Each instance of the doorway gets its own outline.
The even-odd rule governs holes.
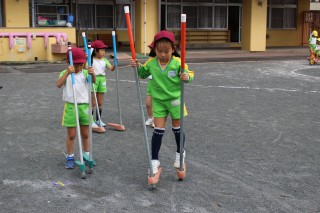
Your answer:
[[[230,42],[236,42],[240,43],[241,41],[241,18],[242,20],[241,13],[241,6],[229,6],[228,9],[228,29],[230,32]]]

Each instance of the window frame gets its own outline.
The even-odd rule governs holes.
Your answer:
[[[271,4],[273,3],[272,1],[274,0],[270,0],[268,1],[267,10],[267,29],[270,30],[295,30],[297,29],[298,5],[298,1],[296,0],[296,3],[294,4],[284,4],[286,3],[278,4]],[[285,15],[285,9],[295,9],[295,20],[294,27],[286,27],[278,28],[272,27],[272,10],[273,8],[282,9],[283,11],[283,15],[282,13],[283,19],[282,19],[283,21],[282,26],[284,26],[286,16]]]
[[[82,30],[123,30],[127,29],[127,26],[123,27],[117,27],[117,21],[118,17],[117,10],[118,5],[129,6],[130,8],[130,13],[132,25],[133,29],[134,27],[134,18],[133,20],[134,14],[134,4],[135,4],[134,0],[125,0],[109,1],[102,1],[86,0],[88,1],[78,2],[74,5],[76,6],[85,4],[88,5],[93,5],[94,27],[92,28],[87,28],[82,26],[77,29]],[[103,5],[108,5],[112,6],[113,16],[112,14],[112,27],[105,28],[101,28],[97,26],[97,18],[98,20],[97,11],[97,7]],[[78,9],[76,10],[77,14],[77,23],[79,23],[79,11]],[[110,18],[111,16],[105,16]],[[104,16],[98,16],[101,17],[106,17]]]
[[[196,7],[197,13],[196,28],[189,28],[187,23],[187,29],[190,30],[227,30],[228,28],[228,10],[227,8],[226,15],[226,23],[227,23],[225,28],[215,28],[215,7],[218,6],[224,6],[228,8],[228,6],[232,5],[232,6],[241,4],[242,6],[242,3],[228,3],[228,0],[224,3],[215,3],[215,0],[211,0],[211,2],[200,2],[196,1],[195,3],[185,2],[183,1],[185,0],[177,0],[173,2],[166,0],[162,0],[161,2],[161,6],[165,6],[165,13],[166,11],[165,17],[166,15],[165,22],[165,28],[169,30],[176,30],[180,29],[180,25],[179,27],[169,27],[168,24],[168,6],[179,6],[180,8],[180,13],[183,13],[183,7],[188,6],[192,6]],[[211,12],[212,16],[211,19],[212,27],[199,27],[199,23],[198,23],[200,18],[199,7],[203,7],[204,6],[210,6],[212,11]],[[187,18],[188,20],[188,15]]]

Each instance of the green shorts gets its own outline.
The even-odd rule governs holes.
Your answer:
[[[316,48],[316,44],[311,44],[309,45],[310,49],[315,50]]]
[[[69,127],[76,127],[76,118],[74,104],[72,103],[65,103],[64,108],[64,110],[62,118],[62,126]],[[79,121],[80,125],[85,125],[83,126],[89,125],[89,105],[87,104],[78,104],[78,109]]]
[[[106,77],[102,75],[97,75],[96,78],[96,82],[94,84],[95,91],[99,93],[106,93],[107,91],[106,81]]]
[[[149,80],[146,92],[146,96],[151,96],[151,89],[150,80]]]
[[[152,100],[152,104],[153,116],[156,118],[160,118],[167,117],[170,113],[170,117],[173,119],[180,119],[180,99],[178,99],[167,101],[161,101],[153,99]],[[187,116],[188,114],[186,108],[186,106],[184,106],[184,116]]]

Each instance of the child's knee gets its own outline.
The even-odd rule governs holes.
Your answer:
[[[69,141],[73,141],[75,139],[75,135],[71,134],[69,134],[68,133],[67,138]]]

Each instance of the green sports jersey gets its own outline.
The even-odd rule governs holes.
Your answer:
[[[150,75],[152,75],[152,82],[150,90],[151,90],[151,95],[153,99],[162,100],[170,100],[178,98],[181,96],[181,86],[180,73],[181,65],[180,67],[181,61],[179,57],[172,56],[171,60],[163,70],[159,64],[157,57],[151,58],[142,66],[138,66],[138,73],[141,78],[146,78]],[[185,71],[189,76],[189,82],[193,81],[194,76],[194,72],[189,70],[187,65],[185,64]]]

